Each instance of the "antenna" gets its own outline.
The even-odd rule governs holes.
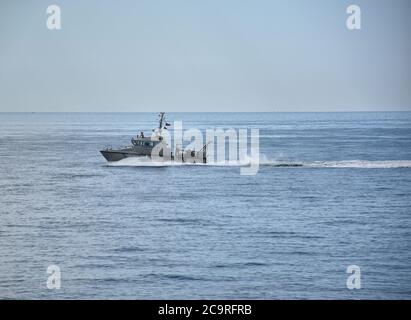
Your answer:
[[[206,150],[208,146],[208,145],[212,143],[212,141],[207,142],[202,148],[201,148],[199,152],[203,151],[207,151]]]
[[[160,112],[159,128],[161,130],[163,126],[163,124],[165,112]]]

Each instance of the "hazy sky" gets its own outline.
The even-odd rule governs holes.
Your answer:
[[[282,0],[182,0],[84,1],[0,0],[0,111],[289,111],[334,111],[411,110],[411,0]],[[360,5],[362,12],[362,31],[349,31],[346,27],[346,8],[351,4]],[[62,12],[62,30],[49,31],[46,26],[46,7],[52,4],[60,5]]]

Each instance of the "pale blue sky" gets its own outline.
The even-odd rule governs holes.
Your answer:
[[[283,0],[185,0],[83,1],[1,0],[0,5],[0,111],[270,111],[334,111],[411,110],[411,0]],[[358,4],[362,10],[362,31],[349,31],[346,27],[346,7],[351,4]],[[51,4],[58,4],[62,11],[62,31],[51,31],[46,28],[46,7]]]

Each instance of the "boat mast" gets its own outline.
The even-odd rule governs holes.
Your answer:
[[[160,116],[159,125],[160,133],[161,131],[161,130],[163,126],[164,114],[165,114],[164,112],[160,112]]]

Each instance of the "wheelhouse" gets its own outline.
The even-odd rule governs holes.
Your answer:
[[[161,141],[154,141],[150,138],[140,138],[136,139],[132,139],[131,141],[134,146],[150,148],[152,148],[160,142]]]

